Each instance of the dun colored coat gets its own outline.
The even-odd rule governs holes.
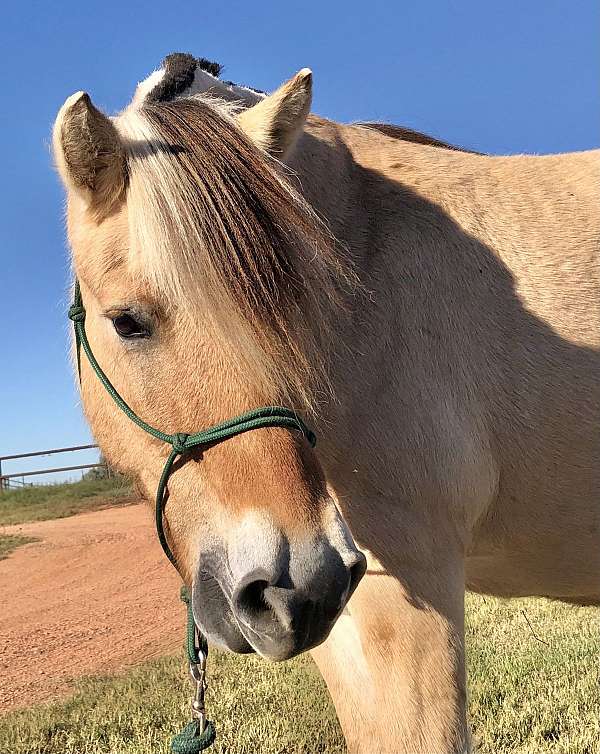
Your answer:
[[[207,450],[183,464],[171,480],[165,519],[184,579],[194,581],[202,555],[218,543],[235,577],[239,552],[261,567],[273,558],[272,541],[283,536],[300,571],[314,561],[330,568],[313,543],[332,539],[333,499],[369,563],[366,574],[326,640],[312,651],[332,695],[351,753],[457,754],[468,750],[463,612],[465,589],[503,596],[541,595],[579,604],[600,604],[600,152],[499,158],[464,152],[390,127],[343,125],[309,115],[312,76],[306,69],[272,95],[238,111],[217,96],[137,100],[115,120],[106,118],[80,93],[66,101],[55,125],[55,157],[68,192],[69,236],[88,314],[86,325],[94,353],[135,412],[166,431],[195,431],[246,409],[277,400],[304,412],[319,437],[314,451],[284,429],[260,430]],[[108,461],[137,477],[141,489],[151,498],[168,449],[126,420],[84,363],[81,390],[86,414]],[[254,648],[259,642],[240,618],[240,630]]]

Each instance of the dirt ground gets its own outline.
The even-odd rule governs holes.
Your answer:
[[[41,540],[22,547],[0,563],[0,713],[68,693],[74,679],[83,675],[115,671],[174,649],[182,644],[185,618],[184,606],[179,600],[180,579],[162,552],[154,531],[151,513],[144,505],[138,504],[81,514],[68,518],[0,528],[0,533],[27,535]]]

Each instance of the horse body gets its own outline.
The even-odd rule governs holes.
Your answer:
[[[342,217],[310,192],[312,173],[303,156],[316,150],[301,141],[292,164],[312,202],[331,219],[336,237],[343,239],[360,270],[359,275],[369,294],[368,322],[355,317],[339,339],[354,344],[353,362],[342,358],[334,390],[342,409],[333,426],[339,456],[350,465],[341,473],[335,461],[327,469],[329,479],[339,479],[353,501],[357,467],[369,475],[368,489],[393,488],[399,496],[421,463],[409,453],[430,452],[448,467],[447,486],[464,477],[459,494],[468,526],[469,586],[497,594],[543,594],[560,597],[597,596],[600,552],[597,546],[600,503],[593,505],[600,480],[600,404],[596,401],[600,363],[600,275],[597,219],[600,208],[596,190],[600,177],[600,152],[543,157],[495,158],[442,151],[390,140],[352,127],[326,127],[345,140],[349,164],[339,168],[339,147],[328,161],[321,150],[316,161],[329,178],[331,204],[349,209]],[[476,574],[488,557],[491,583]],[[340,195],[340,186],[351,185],[349,196]],[[319,196],[329,193],[319,182]],[[353,170],[352,184],[343,180]]]
[[[335,401],[325,413],[332,433],[320,455],[352,531],[374,560],[348,609],[356,625],[346,629],[362,639],[362,667],[339,678],[323,659],[324,673],[333,673],[332,686],[357,684],[360,698],[345,706],[347,735],[359,751],[371,750],[380,730],[393,731],[381,751],[454,751],[464,732],[448,722],[463,703],[462,652],[448,653],[448,646],[461,642],[463,587],[502,596],[541,595],[587,603],[600,602],[600,352],[600,286],[598,248],[600,154],[499,158],[460,153],[394,140],[365,129],[311,121],[290,162],[311,202],[326,216],[352,255],[368,293],[368,313],[359,305],[339,338],[353,349],[339,360],[334,386]],[[410,715],[410,702],[389,678],[397,673],[409,697],[429,679],[441,735],[435,738],[429,713]],[[360,679],[380,678],[373,708],[366,707]],[[431,670],[437,664],[457,668],[445,689]],[[425,657],[413,648],[429,632],[439,638]],[[451,622],[451,629],[439,627],[440,614]],[[443,739],[453,729],[454,743]]]
[[[542,157],[489,157],[393,137],[394,133],[370,126],[344,126],[311,116],[291,135],[291,112],[270,132],[264,126],[283,100],[261,99],[236,118],[241,129],[266,151],[277,141],[289,181],[325,221],[361,285],[344,293],[343,307],[324,305],[322,320],[295,325],[321,328],[320,343],[327,356],[327,379],[321,388],[318,457],[330,491],[368,561],[367,572],[326,641],[312,651],[330,689],[351,752],[462,752],[468,748],[463,612],[464,588],[500,595],[543,595],[575,602],[600,603],[600,313],[599,204],[600,152]],[[76,261],[91,298],[103,299],[105,284],[94,287],[77,234],[83,223],[78,209],[71,222]],[[83,393],[93,425],[110,456],[109,421],[91,386]],[[317,498],[324,496],[311,460],[294,461],[296,451],[286,445],[286,462],[295,471],[286,488],[303,488],[303,464],[309,465]],[[168,524],[193,565],[200,534],[189,544],[175,505]],[[224,498],[209,476],[233,465],[213,450],[207,451],[205,465],[216,505]],[[121,461],[130,470],[154,477],[150,462]],[[281,456],[282,441],[260,451],[262,459]],[[236,481],[227,483],[226,498],[237,499]],[[147,390],[145,401],[160,405],[160,393]],[[259,440],[251,440],[243,452],[256,453]],[[237,409],[238,397],[228,397],[227,409]],[[269,496],[281,494],[271,480]],[[233,479],[246,475],[235,466]],[[102,247],[108,246],[104,222]]]

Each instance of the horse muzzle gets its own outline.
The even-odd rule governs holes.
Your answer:
[[[276,540],[272,537],[257,541],[251,554],[245,546],[236,554],[212,551],[201,556],[192,592],[192,604],[195,621],[211,642],[237,653],[256,652],[271,660],[285,660],[314,647],[326,639],[338,616],[343,610],[366,570],[366,558],[354,545],[337,548],[324,536],[295,546],[281,535]],[[263,552],[268,542],[272,552]]]

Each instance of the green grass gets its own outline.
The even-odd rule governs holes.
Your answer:
[[[85,511],[95,510],[112,505],[125,502],[133,494],[130,482],[119,475],[110,478],[100,479],[84,479],[78,482],[35,486],[0,492],[0,525],[6,525],[61,518]]]
[[[600,612],[590,608],[577,608],[541,600],[503,601],[469,594],[467,632],[470,673],[470,717],[480,754],[592,754],[600,751]],[[16,712],[0,719],[0,754],[161,754],[168,751],[168,739],[186,723],[190,690],[182,657],[154,660],[114,678],[89,678],[77,682],[75,695],[65,701]],[[213,754],[341,754],[345,749],[326,690],[311,662],[305,657],[283,664],[270,664],[257,659],[212,653],[210,664],[209,710],[218,727],[218,739]]]
[[[38,538],[19,535],[6,535],[0,534],[0,560],[4,559],[19,547],[32,542],[38,541]]]

